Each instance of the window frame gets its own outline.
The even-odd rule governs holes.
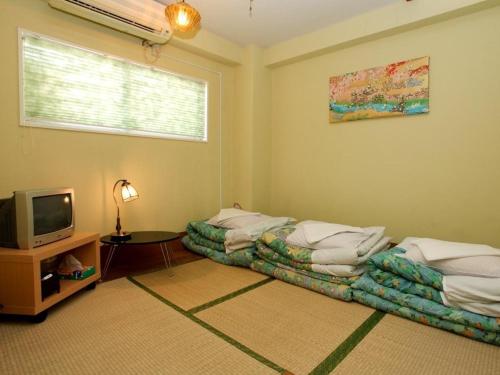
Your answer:
[[[209,81],[154,66],[142,63],[112,54],[89,48],[57,38],[20,28],[18,28],[18,49],[19,87],[19,112],[20,116],[19,121],[21,127],[41,128],[104,134],[120,135],[185,141],[194,142],[208,143],[208,128],[209,108],[208,104],[209,96]],[[57,122],[48,120],[36,119],[28,117],[25,113],[24,67],[24,59],[23,38],[26,36],[40,38],[64,45],[70,47],[96,54],[140,67],[154,70],[205,84],[205,103],[204,136],[201,138],[149,131],[117,128],[106,126],[89,125],[62,121]]]

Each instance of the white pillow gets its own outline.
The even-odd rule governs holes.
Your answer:
[[[404,247],[408,251],[400,256],[414,262],[423,264],[440,272],[445,275],[459,275],[500,278],[500,256],[481,256],[449,259],[434,261],[426,261],[422,253],[418,247],[414,245],[405,245]]]
[[[413,244],[419,247],[424,257],[429,261],[433,261],[458,258],[482,256],[500,256],[500,249],[496,249],[490,246],[486,245],[467,243],[462,243],[445,241],[426,238],[418,238],[413,241]]]
[[[207,223],[211,225],[228,229],[240,229],[252,225],[257,224],[261,222],[270,218],[270,216],[264,215],[257,212],[250,212],[234,208],[230,208],[228,209],[222,209],[218,214],[207,221]]]
[[[369,227],[365,228],[349,227],[341,225],[314,221],[304,221],[296,225],[296,230],[287,237],[286,241],[289,245],[319,250],[325,250],[339,248],[346,248],[358,250],[358,255],[364,255],[384,236],[385,227]],[[336,228],[352,228],[352,231],[340,232],[337,234],[329,236],[315,243],[310,243],[307,238],[307,228],[316,224],[327,227],[328,225],[339,226]]]
[[[242,229],[249,226],[261,223],[271,218],[272,217],[262,214],[256,215],[240,216],[228,219],[218,224],[220,227],[228,229]]]

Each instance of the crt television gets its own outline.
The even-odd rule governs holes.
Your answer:
[[[29,249],[53,242],[71,236],[74,232],[75,225],[74,192],[73,188],[55,188],[51,189],[44,189],[15,191],[12,197],[0,200],[0,246],[23,249]]]

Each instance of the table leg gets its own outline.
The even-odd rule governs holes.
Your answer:
[[[113,257],[116,250],[118,249],[119,245],[117,244],[113,244],[110,248],[105,264],[105,265],[101,278],[101,280],[104,280],[109,268]]]
[[[160,245],[161,250],[164,260],[165,266],[170,272],[169,271],[169,276],[173,276],[172,266],[170,256],[170,252],[169,250],[166,242],[161,242]]]

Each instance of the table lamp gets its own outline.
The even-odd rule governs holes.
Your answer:
[[[120,216],[120,212],[118,202],[116,198],[115,192],[118,185],[121,184],[121,195],[123,202],[129,202],[139,198],[139,196],[135,188],[125,179],[120,179],[114,184],[113,191],[113,196],[117,209],[116,232],[111,235],[111,241],[126,241],[131,239],[130,233],[123,232],[121,229]]]

